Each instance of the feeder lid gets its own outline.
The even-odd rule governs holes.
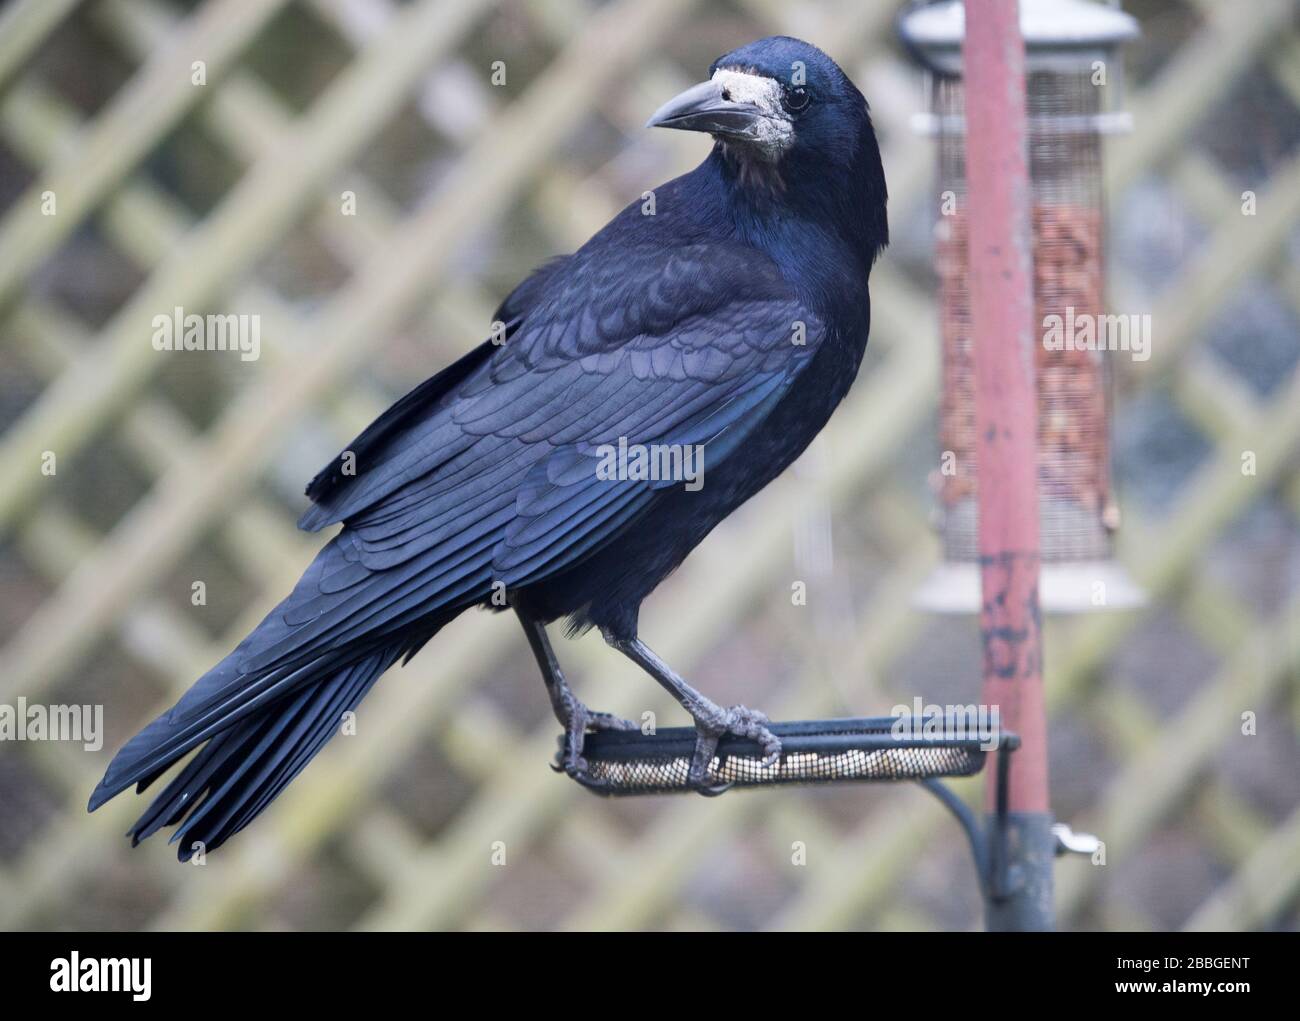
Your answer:
[[[1136,19],[1117,8],[1090,0],[1020,0],[1020,24],[1029,63],[1036,66],[1045,61],[1084,62],[1106,55],[1119,44],[1138,36],[1140,31]],[[960,0],[945,0],[913,8],[899,20],[899,32],[902,39],[924,63],[939,71],[958,74],[961,69],[961,47],[964,36],[965,4]]]

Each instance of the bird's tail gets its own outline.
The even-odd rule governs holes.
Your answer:
[[[202,678],[182,700],[129,741],[114,758],[88,804],[91,811],[134,783],[141,792],[178,760],[206,740],[206,744],[172,780],[128,832],[134,845],[164,826],[179,825],[171,840],[180,843],[178,857],[186,862],[196,850],[211,851],[253,820],[313,758],[340,726],[345,712],[353,711],[380,675],[403,653],[412,651],[407,642],[371,650],[342,661],[339,656],[323,657],[292,670],[279,669],[259,676],[231,677],[233,654]]]

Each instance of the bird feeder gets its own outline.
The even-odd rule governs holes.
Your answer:
[[[1111,483],[1108,360],[1126,354],[1102,349],[1096,327],[1104,322],[1102,135],[1128,130],[1129,120],[1119,107],[1123,90],[1119,45],[1138,34],[1136,21],[1119,10],[1086,0],[1020,0],[1020,20],[1024,38],[1034,274],[1035,355],[1038,405],[1038,484],[1042,564],[1040,594],[1044,610],[1061,612],[1126,607],[1142,603],[1141,592],[1113,558],[1112,539],[1120,518]],[[932,476],[944,561],[916,595],[921,607],[944,612],[973,612],[979,605],[974,357],[970,309],[964,89],[961,75],[964,5],[956,0],[914,8],[899,21],[902,40],[927,70],[928,111],[917,126],[937,140],[939,189],[935,244],[942,350],[942,395],[940,403],[940,466]]]
[[[898,717],[874,717],[773,723],[770,730],[782,740],[782,753],[777,763],[765,764],[763,748],[750,739],[725,734],[707,771],[707,786],[714,788],[809,785],[847,781],[922,781],[975,775],[981,771],[988,751],[996,747],[1011,749],[1019,746],[1017,737],[1002,732],[991,738],[922,731],[921,727],[900,735]],[[667,728],[649,736],[637,731],[601,731],[587,736],[584,748],[589,770],[579,781],[597,793],[616,796],[665,793],[692,790],[688,776],[697,737],[695,728]]]

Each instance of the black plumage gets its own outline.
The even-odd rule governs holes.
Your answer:
[[[471,606],[499,608],[501,592],[523,622],[570,742],[564,767],[582,779],[582,733],[624,722],[586,709],[568,692],[543,626],[564,617],[575,630],[593,626],[683,700],[701,731],[697,778],[720,733],[730,729],[779,748],[757,712],[720,709],[686,686],[636,637],[639,604],[723,518],[789,465],[823,426],[857,374],[869,330],[868,273],[887,238],[884,176],[865,101],[834,63],[810,45],[782,37],[759,41],[718,60],[708,82],[663,108],[655,123],[714,133],[717,143],[699,168],[656,189],[653,216],[635,201],[574,254],[550,262],[519,285],[498,310],[505,343],[485,342],[397,402],[311,482],[301,527],[312,530],[343,523],[290,594],[239,646],[119,752],[90,800],[91,810],[133,783],[146,786],[180,757],[203,745],[132,829],[134,840],[178,822],[183,860],[198,842],[211,850],[245,825],[302,769],[390,664],[419,650],[448,621]],[[595,470],[603,449],[618,442],[703,447],[705,485],[693,492],[679,479],[608,479]]]

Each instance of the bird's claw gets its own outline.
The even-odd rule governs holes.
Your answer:
[[[633,722],[610,713],[591,710],[570,693],[566,692],[562,707],[556,715],[563,714],[560,721],[566,730],[560,739],[560,746],[556,762],[551,765],[555,772],[563,772],[577,781],[592,785],[587,778],[588,762],[582,755],[586,733],[607,730],[637,730],[637,725]]]
[[[721,737],[728,733],[755,741],[762,747],[764,754],[762,765],[768,767],[775,765],[781,758],[782,742],[768,727],[770,720],[764,713],[738,704],[726,709],[713,705],[697,708],[693,713],[697,732],[696,744],[687,780],[693,789],[704,796],[714,797],[727,791],[734,784],[710,785],[706,780]]]
[[[688,786],[702,796],[715,797],[730,789],[734,783],[708,784],[709,772],[721,738],[728,733],[754,741],[763,749],[762,766],[769,767],[779,762],[783,743],[769,728],[770,719],[762,712],[740,705],[725,708],[706,703],[690,706],[697,733],[696,743],[688,775]],[[604,730],[635,730],[638,726],[631,721],[603,712],[594,712],[567,692],[557,712],[565,726],[556,760],[551,766],[554,771],[564,773],[582,785],[599,792],[606,790],[608,785],[604,781],[591,779],[588,770],[589,764],[582,754],[586,733]]]

